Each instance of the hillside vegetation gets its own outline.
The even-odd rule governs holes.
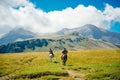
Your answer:
[[[102,80],[100,79],[109,80],[120,80],[120,49],[115,50],[111,50],[107,49],[109,50],[87,50],[73,51],[69,51],[67,65],[65,66],[62,65],[60,57],[61,56],[61,52],[55,52],[55,54],[54,61],[52,62],[49,61],[48,52],[29,52],[10,54],[0,54],[0,80],[15,80],[24,80],[22,79],[28,80],[32,79],[37,80],[60,80],[58,79],[67,80],[86,80],[84,79],[91,80]]]
[[[75,32],[74,33],[70,33],[72,34],[57,37],[51,38],[47,39],[49,38],[44,39],[46,38],[41,39],[37,38],[39,39],[33,39],[21,41],[16,41],[18,42],[11,43],[4,45],[0,46],[0,53],[9,53],[24,52],[31,52],[29,51],[34,52],[32,51],[37,52],[44,52],[49,50],[49,48],[52,48],[58,50],[62,50],[64,46],[65,48],[66,46],[69,50],[73,50],[76,51],[80,49],[104,49],[104,48],[107,49],[112,49],[119,48],[113,44],[102,40],[90,39],[84,37]]]

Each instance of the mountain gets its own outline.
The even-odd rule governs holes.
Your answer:
[[[1,45],[13,42],[17,41],[21,40],[20,41],[25,39],[32,38],[35,36],[35,33],[33,33],[22,28],[16,28],[12,30],[6,34],[1,38],[0,39],[0,45]]]
[[[0,39],[2,36],[2,34],[0,34]]]
[[[86,38],[80,35],[78,34],[80,33],[74,32],[66,35],[64,35],[57,37],[47,39],[49,38],[44,39],[46,38],[38,39],[33,39],[21,41],[15,42],[0,46],[0,53],[5,53],[20,52],[36,51],[48,51],[50,47],[51,48],[57,50],[61,50],[65,47],[69,50],[73,50],[88,49],[101,49],[108,48],[110,49],[117,48],[116,46],[111,43],[105,42],[106,41],[92,39]]]
[[[81,27],[70,29],[66,29],[66,28],[61,30],[56,33],[56,34],[61,35],[69,34],[69,33],[73,32],[77,32],[85,37],[90,38],[98,39],[102,39],[102,40],[110,42],[114,44],[119,45],[120,43],[120,33],[111,32],[107,30],[100,28],[97,27],[93,25],[89,24],[85,25]]]

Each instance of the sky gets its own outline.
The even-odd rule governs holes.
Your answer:
[[[36,33],[49,33],[58,31],[62,29],[63,28],[73,28],[80,27],[86,24],[92,24],[100,28],[101,28],[115,32],[119,32],[120,34],[120,0],[0,0],[0,35],[9,32],[11,29],[19,27],[22,27]]]
[[[73,0],[75,1],[71,0],[30,0],[30,2],[31,2],[36,6],[34,7],[39,8],[46,12],[57,10],[61,11],[62,10],[68,7],[75,8],[79,5],[81,5],[81,4],[87,7],[87,6],[91,5],[96,7],[97,9],[102,10],[104,9],[106,3],[107,3],[113,6],[114,7],[120,7],[120,0],[100,0],[102,1],[98,0]]]

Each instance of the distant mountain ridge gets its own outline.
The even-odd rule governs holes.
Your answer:
[[[70,29],[65,28],[65,29],[59,31],[55,34],[62,35],[68,34],[72,32],[77,32],[85,37],[89,38],[100,39],[110,42],[114,44],[120,44],[120,33],[111,32],[107,30],[100,28],[97,27],[93,25],[89,24],[85,25],[81,27]]]
[[[16,28],[11,31],[5,35],[0,39],[0,53],[4,53],[21,52],[38,51],[48,51],[49,49],[50,48],[58,50],[64,49],[62,48],[65,47],[69,50],[89,49],[101,49],[103,48],[112,49],[120,47],[120,33],[116,33],[112,32],[102,29],[90,24],[88,24],[81,27],[70,29],[65,28],[62,30],[57,32],[57,33],[45,35],[35,36],[38,35],[22,28]]]
[[[5,45],[0,46],[0,53],[8,53],[19,52],[23,52],[38,51],[49,51],[50,48],[57,50],[62,50],[64,47],[68,49],[69,50],[73,50],[88,49],[103,49],[101,48],[106,49],[104,48],[108,49],[112,49],[117,48],[116,46],[110,43],[100,40],[95,40],[87,38],[84,37],[75,32],[67,35],[65,35],[49,39],[47,38],[46,40],[45,38],[41,39],[33,39],[21,41],[16,42],[7,44]]]
[[[36,36],[36,34],[22,28],[16,28],[12,30],[6,34],[1,38],[0,39],[0,45],[6,44],[20,40],[28,39],[29,38],[34,38],[32,37]]]

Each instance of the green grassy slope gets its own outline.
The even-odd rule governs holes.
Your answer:
[[[54,61],[52,62],[49,61],[48,52],[26,52],[19,54],[0,54],[0,80],[12,79],[21,80],[23,79],[28,80],[32,79],[37,80],[57,80],[61,79],[66,80],[77,80],[75,79],[81,80],[79,79],[86,80],[84,79],[93,80],[102,80],[100,79],[109,80],[119,80],[120,78],[120,49],[116,50],[111,50],[107,49],[109,50],[87,50],[73,51],[69,51],[67,65],[65,66],[62,65],[60,57],[61,56],[61,52],[55,52],[55,54]]]
[[[8,43],[10,44],[0,46],[0,53],[8,53],[23,52],[44,52],[49,50],[49,48],[51,48],[57,50],[62,50],[63,48],[64,47],[65,47],[70,50],[76,51],[80,49],[105,49],[103,48],[108,49],[113,49],[118,48],[118,47],[111,43],[107,42],[106,42],[102,40],[89,39],[77,34],[74,33],[72,34],[60,36],[55,37],[51,38],[47,39],[49,38],[43,39],[45,38],[41,39],[33,39],[22,41],[12,43]]]

